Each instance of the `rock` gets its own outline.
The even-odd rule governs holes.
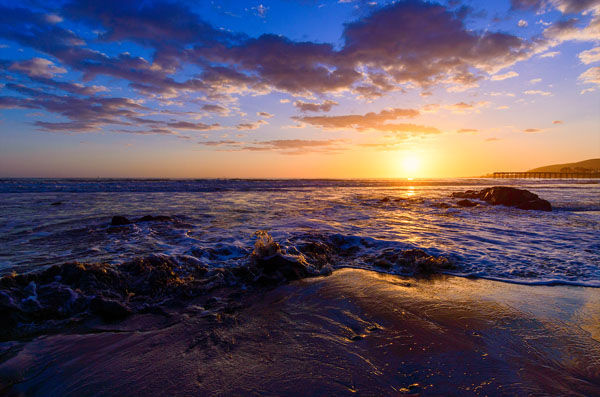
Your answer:
[[[58,206],[64,204],[60,201],[55,202],[51,203],[52,206]]]
[[[451,197],[455,198],[474,199],[479,199],[479,192],[472,190],[468,190],[464,192],[456,192],[451,194]]]
[[[533,210],[548,211],[552,211],[552,209],[551,205],[548,201],[541,199],[537,199],[531,201],[525,202],[518,205],[517,204],[517,208],[525,210]]]
[[[155,216],[150,215],[146,215],[144,216],[137,221],[139,222],[158,221],[172,221],[172,218],[168,216],[161,215]]]
[[[309,274],[305,265],[297,261],[286,258],[280,254],[278,254],[265,258],[256,259],[255,266],[263,271],[266,275],[274,275],[278,273],[286,280],[296,280],[307,277]]]
[[[130,220],[123,216],[113,216],[110,226],[119,226],[128,225],[132,223]]]
[[[94,297],[90,303],[90,311],[100,316],[107,321],[114,321],[123,319],[127,317],[131,314],[131,310],[124,305],[119,302],[111,300],[106,300],[100,297]]]
[[[390,198],[386,197],[382,199],[378,202],[382,203],[386,203],[390,202]]]
[[[462,207],[473,207],[478,205],[478,203],[471,201],[467,199],[465,199],[458,201],[457,204]]]
[[[479,199],[487,202],[493,205],[502,205],[527,210],[533,210],[552,211],[551,205],[548,201],[541,199],[535,194],[526,190],[503,186],[498,186],[484,189],[478,192],[471,190],[461,193],[452,193],[451,197],[467,199]],[[456,204],[461,205],[469,200],[461,200]]]

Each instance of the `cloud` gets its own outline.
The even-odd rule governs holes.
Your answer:
[[[518,73],[514,71],[511,71],[506,73],[492,76],[491,79],[493,81],[500,81],[511,78],[519,76],[519,74]]]
[[[552,58],[560,54],[560,52],[556,51],[551,51],[553,52],[548,52],[544,53],[539,56],[541,58]]]
[[[31,77],[51,78],[58,74],[62,74],[67,73],[66,69],[62,67],[57,67],[52,61],[45,59],[36,57],[31,59],[19,62],[14,62],[9,68],[9,70],[19,71]]]
[[[584,51],[578,54],[578,56],[580,60],[583,64],[588,64],[598,62],[600,61],[600,47],[596,47],[589,50]]]
[[[529,82],[532,84],[536,84],[542,81],[542,79],[540,78],[533,78],[535,79],[531,79]]]
[[[418,116],[419,112],[413,109],[387,109],[377,113],[369,113],[362,115],[321,116],[315,116],[293,117],[293,119],[299,122],[321,128],[331,130],[352,130],[362,132],[371,131],[388,132],[398,134],[402,134],[406,133],[419,135],[436,134],[440,133],[440,130],[434,127],[408,123],[388,123],[389,121],[407,117],[410,118]]]
[[[61,16],[54,14],[47,14],[45,17],[47,22],[51,24],[56,24],[61,22],[64,20]]]
[[[557,120],[553,121],[553,124],[557,125],[558,124],[563,124],[563,121],[561,120]]]
[[[213,113],[222,114],[224,115],[229,113],[229,109],[220,105],[216,104],[204,104],[201,108],[202,110]]]
[[[528,95],[532,95],[549,96],[553,94],[550,92],[539,90],[528,90],[524,92],[524,94]]]
[[[461,114],[473,112],[479,113],[481,108],[486,107],[492,104],[488,101],[481,101],[477,102],[473,102],[469,103],[464,102],[460,102],[448,105],[432,104],[424,106],[423,110],[426,112],[436,112],[441,109],[448,110],[452,112],[457,114]]]
[[[151,61],[125,53],[110,56],[85,47],[85,42],[73,32],[49,23],[43,15],[30,10],[5,8],[0,9],[0,35],[53,56],[66,66],[82,72],[86,81],[101,74],[127,80],[131,87],[146,95],[155,95],[165,98],[180,96],[188,92],[201,92],[214,97],[249,91],[264,93],[274,90],[298,94],[318,94],[343,91],[362,93],[365,97],[374,97],[396,89],[402,84],[472,86],[482,75],[510,65],[528,56],[532,45],[513,35],[486,31],[480,32],[468,29],[464,25],[465,13],[457,13],[439,5],[414,1],[396,3],[376,10],[364,17],[346,25],[342,34],[343,44],[338,50],[331,44],[293,41],[282,36],[266,35],[255,38],[218,29],[203,21],[184,4],[157,1],[140,3],[111,0],[100,2],[88,0],[73,0],[60,11],[62,17],[85,24],[99,31],[96,41],[108,43],[132,41],[155,52]],[[171,76],[186,63],[194,64],[203,70],[197,76],[185,81],[177,81]]]
[[[167,126],[177,129],[188,130],[205,131],[212,130],[221,129],[221,126],[217,123],[209,125],[204,123],[197,123],[182,121],[175,122],[167,123]]]
[[[485,142],[491,142],[500,141],[500,139],[495,137],[493,137],[485,139]]]
[[[479,131],[476,129],[466,128],[456,131],[459,133],[475,133]]]
[[[236,125],[236,129],[239,130],[254,130],[259,129],[261,125],[265,125],[269,123],[268,122],[264,120],[259,120],[254,122],[240,123]]]
[[[0,4],[0,37],[48,57],[15,62],[6,66],[8,76],[21,82],[28,76],[40,89],[36,91],[19,90],[19,97],[3,97],[0,105],[41,109],[65,120],[40,120],[39,128],[58,130],[90,131],[112,125],[120,127],[151,112],[140,103],[167,105],[192,103],[203,111],[223,116],[230,114],[226,103],[233,103],[239,95],[278,92],[309,98],[321,98],[338,93],[350,93],[370,100],[390,92],[419,88],[424,94],[439,84],[454,92],[474,87],[483,79],[499,80],[516,72],[497,73],[564,39],[587,40],[597,36],[597,15],[592,1],[558,0],[549,3],[530,0],[512,1],[514,9],[538,9],[545,4],[566,13],[587,11],[590,16],[580,21],[573,18],[560,21],[544,30],[544,38],[522,39],[513,34],[467,27],[468,13],[455,7],[420,1],[399,1],[380,7],[373,7],[342,27],[341,42],[331,43],[294,40],[284,36],[269,34],[254,37],[215,27],[201,18],[187,2],[156,1],[132,2],[117,0],[73,0],[59,4],[50,11],[40,12],[40,7],[10,7]],[[349,128],[357,130],[440,132],[436,128],[411,124],[393,124],[384,112],[361,115],[336,116],[332,118],[298,117],[297,121],[322,128]],[[125,103],[122,108],[114,107],[96,96],[107,88],[94,84],[97,77],[114,83],[115,92],[134,90],[144,101]],[[337,104],[333,101],[315,102],[296,101],[295,106],[303,112],[328,111]],[[169,124],[181,124],[201,131],[202,124],[179,119],[194,116],[181,114],[155,128],[174,129]],[[67,73],[83,81],[55,81],[55,76]],[[257,129],[261,122],[238,123],[237,129]],[[61,99],[61,95],[52,95],[55,89],[81,98]],[[268,8],[259,3],[254,10],[264,16]],[[103,94],[110,100],[125,99],[122,94]],[[477,107],[457,108],[452,111],[476,111]],[[198,106],[198,101],[212,103]],[[135,53],[122,52],[124,47]]]
[[[222,147],[227,151],[252,151],[256,152],[269,151],[274,151],[288,155],[296,155],[316,152],[321,153],[327,153],[336,152],[347,149],[343,145],[343,140],[314,140],[292,139],[286,140],[257,141],[249,143],[238,141],[232,141],[228,140],[216,141],[199,142],[201,145],[213,147]]]
[[[265,18],[269,7],[264,6],[263,4],[258,4],[260,5],[250,8],[255,12],[253,13],[261,18]]]
[[[583,82],[585,84],[591,84],[600,85],[600,67],[593,67],[591,68],[590,68],[579,76],[579,80]]]
[[[331,100],[327,100],[322,103],[314,103],[306,102],[298,100],[292,104],[302,112],[329,112],[333,106],[337,106],[338,102]]]
[[[400,118],[413,118],[419,115],[419,111],[412,109],[406,109],[397,108],[393,109],[386,109],[376,113],[372,112],[362,115],[321,116],[313,116],[293,117],[294,120],[322,128],[327,129],[352,129],[360,131],[375,129],[381,128],[388,121]]]
[[[262,111],[260,112],[256,112],[256,115],[261,117],[268,118],[272,118],[274,115],[270,113]]]
[[[529,11],[544,12],[552,8],[556,8],[564,14],[569,14],[580,13],[588,10],[600,4],[597,0],[511,0],[511,8],[514,10]]]
[[[514,97],[515,95],[514,93],[504,92],[492,92],[491,91],[490,96],[496,97],[499,96],[503,96]]]
[[[520,20],[519,20],[517,25],[519,25],[517,26],[523,28],[528,26],[528,22],[522,19]]]
[[[523,130],[523,132],[528,133],[536,133],[543,132],[543,130],[534,128],[530,128]]]

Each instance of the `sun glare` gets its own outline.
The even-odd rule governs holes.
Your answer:
[[[420,160],[416,155],[411,153],[404,156],[402,163],[404,173],[406,177],[410,178],[414,178],[419,170],[420,166]]]

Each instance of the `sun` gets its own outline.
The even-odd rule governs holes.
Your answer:
[[[404,156],[402,160],[402,164],[405,176],[411,178],[415,177],[420,167],[420,159],[413,153],[409,153]]]

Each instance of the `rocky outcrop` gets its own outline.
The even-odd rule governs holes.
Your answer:
[[[531,210],[552,211],[551,204],[546,200],[539,198],[539,196],[526,190],[503,186],[498,186],[484,189],[478,192],[473,190],[468,190],[464,192],[454,193],[451,196],[455,198],[470,199],[478,199],[493,205],[502,205],[527,210]],[[464,203],[466,200],[462,200],[456,204]]]

